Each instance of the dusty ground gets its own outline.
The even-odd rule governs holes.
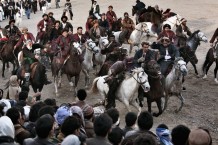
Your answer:
[[[189,73],[186,79],[185,85],[187,86],[187,91],[183,93],[185,100],[185,104],[181,112],[177,113],[173,112],[177,106],[179,102],[177,98],[171,98],[169,102],[168,109],[159,117],[154,119],[154,124],[153,131],[157,125],[161,123],[166,123],[171,129],[175,126],[179,124],[183,124],[189,126],[187,127],[194,128],[200,126],[205,126],[211,131],[214,143],[214,144],[218,144],[218,108],[217,104],[218,90],[218,85],[215,84],[213,80],[213,71],[214,65],[212,66],[208,76],[209,76],[207,80],[204,80],[195,76],[192,66],[188,64]],[[199,29],[204,32],[206,36],[210,39],[213,33],[217,27],[218,21],[217,17],[218,11],[217,9],[218,5],[218,1],[214,0],[194,0],[190,1],[186,0],[181,1],[169,0],[159,1],[155,0],[151,1],[147,0],[143,0],[144,4],[153,6],[157,3],[162,9],[171,8],[175,12],[186,18],[188,21],[188,25],[192,31]],[[90,0],[71,0],[73,7],[74,19],[72,23],[75,29],[79,26],[84,26],[87,18],[89,7],[90,9],[91,4]],[[69,102],[74,101],[72,94],[69,90],[68,83],[65,76],[64,77],[63,86],[60,91],[60,97],[55,97],[53,85],[45,86],[42,92],[43,99],[50,97],[56,98],[59,104],[65,102]],[[113,5],[118,17],[122,17],[125,10],[131,14],[131,6],[135,4],[135,0],[122,1],[120,0],[112,0],[108,1],[104,0],[98,0],[99,5],[100,3],[101,12],[106,12],[108,6]],[[37,22],[41,19],[42,12],[37,12],[37,14],[32,14],[30,20],[28,20],[24,17],[22,26],[26,26],[29,27],[29,31],[34,33],[36,36],[36,26]],[[198,47],[197,54],[199,61],[197,66],[200,73],[201,72],[201,68],[207,52],[209,48],[209,43],[201,43],[201,46]],[[117,105],[121,115],[121,126],[124,126],[123,120],[126,110],[121,103],[117,102]],[[54,7],[48,11],[54,12],[56,18],[60,18],[62,14],[63,7],[59,9],[54,9],[55,6],[53,2],[52,7]],[[99,97],[95,95],[89,94],[87,101],[91,103],[89,104],[94,104]],[[0,85],[1,89],[9,77],[9,72],[5,79],[0,78],[1,83]],[[84,78],[82,73],[80,80],[79,88],[84,88]],[[5,26],[9,22],[4,21],[5,22],[1,22],[1,26]],[[153,111],[157,111],[156,105],[153,105]],[[147,110],[146,103],[143,109]],[[48,76],[52,79],[50,71]],[[92,75],[92,79],[94,79],[94,75]],[[133,111],[137,111],[134,108]]]

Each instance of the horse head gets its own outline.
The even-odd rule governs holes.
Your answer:
[[[81,45],[77,42],[73,42],[72,45],[71,52],[71,56],[73,52],[73,56],[75,54],[81,55],[79,54],[82,54]]]
[[[132,6],[132,16],[134,16],[135,15],[137,11],[137,7],[136,6]]]
[[[89,41],[88,39],[87,44],[87,49],[91,51],[96,54],[97,53],[99,53],[100,52],[100,48],[97,46],[95,45],[97,44],[92,41]]]
[[[145,72],[151,77],[155,78],[159,78],[160,74],[161,76],[161,72],[160,65],[156,62],[158,61],[152,60],[151,60],[147,62],[144,67]]]
[[[135,26],[135,28],[136,30],[147,33],[149,29],[148,30],[148,26],[146,22],[142,22],[138,24]]]
[[[99,40],[99,45],[100,49],[105,49],[109,44],[108,38],[106,36],[104,37],[100,37]]]
[[[140,67],[141,68],[137,68],[133,70],[132,69],[133,73],[135,73],[137,76],[137,78],[134,78],[134,75],[133,77],[137,82],[137,84],[138,82],[143,89],[145,93],[146,92],[150,91],[150,85],[148,81],[148,76],[144,71],[144,69]]]
[[[174,63],[175,69],[180,71],[183,75],[184,76],[186,76],[188,72],[188,70],[186,64],[186,63],[182,57],[179,57],[175,59]]]
[[[200,31],[197,33],[197,35],[200,41],[202,41],[206,43],[208,42],[208,40],[204,33]]]

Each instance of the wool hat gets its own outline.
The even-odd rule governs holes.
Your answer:
[[[70,116],[70,111],[68,106],[61,106],[61,107],[57,109],[57,111],[55,115],[55,118],[56,122],[60,125],[62,125],[65,119],[69,116]]]
[[[93,108],[89,105],[85,105],[87,106],[84,106],[83,111],[84,117],[92,115],[94,112]]]

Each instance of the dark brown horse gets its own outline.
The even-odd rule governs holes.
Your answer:
[[[217,57],[215,60],[214,56],[214,48],[210,48],[207,53],[205,61],[203,65],[203,69],[204,77],[202,78],[206,79],[207,78],[207,74],[210,67],[213,63],[215,61],[216,65],[214,71],[214,78],[216,83],[218,83],[217,77],[218,65],[218,61]],[[217,44],[218,46],[218,41]]]
[[[118,18],[120,19],[116,19],[118,20],[112,23],[112,30],[110,31],[118,32],[116,31],[121,31],[122,24],[121,21],[122,23],[122,18]]]
[[[61,85],[61,78],[62,74],[66,74],[70,85],[72,87],[74,87],[74,95],[76,94],[77,90],[77,85],[79,80],[79,76],[81,71],[81,63],[79,60],[79,55],[80,55],[82,51],[81,51],[79,43],[75,42],[73,42],[72,44],[71,42],[69,56],[64,60],[64,64],[60,63],[62,58],[58,56],[55,56],[53,59],[51,67],[52,70],[52,74],[54,78],[55,90],[56,95],[58,95],[58,87],[62,86]],[[75,84],[73,84],[72,79],[72,77],[75,77]]]
[[[144,95],[147,99],[148,110],[151,114],[151,106],[152,102],[156,102],[159,112],[157,113],[153,113],[153,116],[157,117],[162,114],[163,111],[161,98],[164,97],[164,88],[161,82],[161,76],[160,67],[158,63],[154,60],[150,60],[152,61],[147,62],[144,67],[145,72],[148,74],[148,80],[151,87],[149,92],[145,93]]]
[[[5,43],[0,51],[0,59],[1,59],[3,64],[2,71],[2,77],[5,77],[4,73],[5,69],[5,64],[8,64],[6,63],[11,62],[13,65],[13,72],[15,69],[17,64],[17,68],[19,66],[18,63],[17,59],[17,55],[19,52],[20,50],[21,52],[21,46],[19,46],[14,52],[14,47],[18,41],[19,40],[19,36],[14,36],[16,37],[10,37],[10,40],[9,38],[8,42]]]

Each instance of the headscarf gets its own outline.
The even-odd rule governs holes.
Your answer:
[[[63,141],[61,144],[62,145],[80,145],[81,144],[79,138],[75,135],[68,135]]]
[[[56,114],[55,113],[55,118],[56,122],[60,125],[62,125],[65,119],[69,116],[70,116],[70,112],[68,107],[66,106],[60,106],[62,107],[58,108]]]
[[[82,122],[82,125],[85,126],[84,117],[83,112],[81,108],[77,106],[72,106],[70,109],[70,116],[73,116],[75,114],[79,115],[80,118]]]
[[[165,145],[173,145],[170,138],[170,131],[168,129],[164,128],[157,128],[156,131],[156,133],[161,143],[163,143]]]
[[[10,118],[6,116],[2,116],[1,118],[0,116],[0,125],[1,123],[0,128],[0,136],[9,136],[14,139],[15,135],[15,133],[14,126]]]
[[[9,80],[9,84],[11,87],[15,87],[19,86],[17,79],[18,79],[16,75],[12,75]]]

